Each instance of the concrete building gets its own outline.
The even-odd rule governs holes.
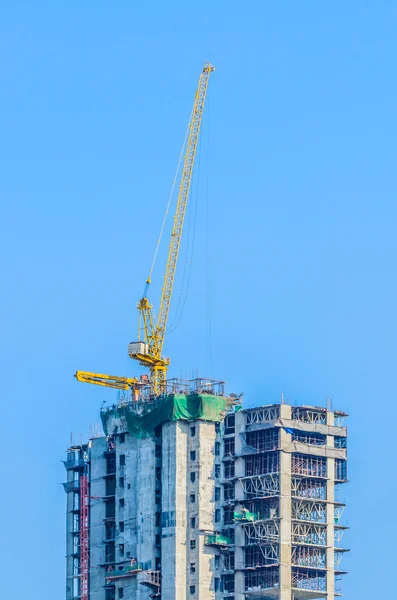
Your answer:
[[[121,400],[118,404],[100,411],[106,435],[89,440],[86,445],[68,448],[66,461],[67,481],[64,485],[67,493],[67,600],[104,600],[161,598],[165,600],[237,600],[262,598],[286,600],[333,599],[339,595],[340,563],[344,550],[340,542],[345,529],[341,522],[344,505],[339,499],[339,488],[347,480],[346,431],[343,412],[308,406],[297,407],[282,403],[242,409],[238,397],[225,397],[221,383],[196,380],[177,388],[166,398],[142,401]]]

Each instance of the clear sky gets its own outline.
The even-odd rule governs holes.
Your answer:
[[[229,391],[244,392],[245,406],[279,401],[282,392],[289,401],[323,405],[330,396],[335,407],[349,412],[349,474],[346,546],[353,548],[344,565],[350,572],[343,585],[347,599],[391,598],[395,583],[396,498],[395,433],[397,384],[396,379],[396,222],[397,149],[396,104],[397,4],[391,0],[284,1],[120,2],[56,2],[3,0],[0,11],[1,314],[2,426],[1,537],[2,597],[17,600],[56,600],[64,598],[64,470],[61,462],[72,432],[85,439],[103,401],[114,402],[114,391],[78,384],[72,376],[76,369],[134,375],[137,366],[127,357],[127,343],[136,337],[136,302],[143,291],[189,115],[197,79],[206,58],[218,67],[211,81],[191,205],[189,239],[195,241],[190,271],[190,250],[182,250],[171,320],[178,325],[166,340],[165,353],[172,357],[172,373],[190,376],[192,372],[227,380]],[[151,298],[157,306],[165,251],[160,252]],[[181,292],[182,318],[175,314]]]

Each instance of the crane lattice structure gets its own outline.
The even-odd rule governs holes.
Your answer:
[[[150,368],[150,387],[153,395],[159,395],[165,391],[167,370],[171,360],[162,354],[167,325],[184,222],[191,184],[196,154],[210,75],[216,69],[207,61],[200,75],[188,128],[187,140],[171,236],[157,321],[154,316],[153,307],[146,296],[151,280],[151,274],[147,279],[144,295],[140,300],[137,307],[139,312],[138,333],[138,341],[130,343],[128,347],[128,355],[143,366]],[[114,376],[82,371],[77,371],[75,375],[79,381],[125,390],[132,390],[135,394],[139,394],[139,387],[144,385],[140,379]],[[139,339],[143,328],[143,340]]]

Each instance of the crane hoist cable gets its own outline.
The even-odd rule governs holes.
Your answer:
[[[170,206],[174,193],[174,191],[178,176],[184,152],[189,131],[189,124],[186,130],[185,137],[179,158],[178,163],[172,185],[166,209],[161,227],[160,232],[155,251],[153,259],[148,278],[147,277],[146,285],[150,285],[153,271],[157,257],[158,252],[161,242],[165,225],[168,215]],[[146,288],[145,291],[146,294]]]
[[[150,374],[149,382],[152,395],[158,395],[166,391],[166,374],[171,360],[162,354],[170,307],[186,210],[190,191],[197,148],[210,75],[216,68],[206,61],[200,75],[187,132],[187,140],[184,144],[185,150],[176,206],[163,283],[157,320],[154,316],[153,308],[147,296],[154,264],[164,227],[164,219],[149,276],[146,282],[145,291],[137,306],[139,312],[138,327],[138,341],[128,344],[128,352],[129,356],[144,366],[149,368]],[[87,372],[77,371],[75,375],[79,381],[125,390],[130,389],[139,396],[139,388],[143,384],[142,379],[122,377]],[[172,189],[166,211],[166,218],[173,193]],[[173,186],[174,188],[179,170],[179,163]],[[139,339],[143,329],[143,340]]]

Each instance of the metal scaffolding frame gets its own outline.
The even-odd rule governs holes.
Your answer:
[[[326,580],[326,573],[323,571],[309,570],[305,571],[300,569],[293,569],[292,574],[292,588],[302,590],[315,591],[326,592],[327,587]]]
[[[293,454],[291,458],[291,470],[292,474],[302,475],[306,477],[310,477],[327,478],[327,460],[325,457],[321,457],[303,454]]]
[[[221,558],[223,565],[223,570],[227,571],[228,570],[234,570],[235,568],[235,554],[234,550],[226,549],[224,550],[223,550],[221,554]]]
[[[310,445],[319,446],[326,446],[326,436],[322,434],[318,433],[308,432],[303,432],[298,430],[294,430],[292,434],[292,441],[296,441]]]
[[[244,501],[246,509],[252,514],[254,515],[254,520],[275,519],[279,517],[279,498],[270,497],[264,499]]]
[[[245,433],[240,435],[245,436],[245,443],[246,445],[243,449],[243,454],[255,453],[278,450],[280,441],[279,428],[273,428],[259,429],[245,432]]]
[[[292,407],[292,419],[307,423],[313,423],[326,424],[326,409],[320,408],[317,409],[312,407]]]
[[[293,546],[292,551],[292,562],[293,566],[300,566],[316,568],[326,568],[326,549],[316,547],[304,546]]]
[[[234,481],[230,482],[227,482],[223,483],[223,498],[225,502],[231,502],[235,500],[235,485]]]
[[[335,480],[339,481],[340,482],[346,482],[347,480],[347,460],[343,459],[336,459],[335,462]]]
[[[326,523],[326,517],[327,507],[326,503],[313,500],[293,499],[292,502],[292,519],[297,520],[320,523]]]
[[[256,408],[258,409],[247,410],[246,415],[246,429],[248,430],[251,425],[266,422],[272,421],[280,417],[280,405],[271,405],[267,406]]]
[[[339,567],[340,565],[344,554],[349,551],[349,550],[341,548],[335,548],[334,557],[334,561],[335,567]]]
[[[326,546],[327,542],[327,529],[325,524],[306,523],[304,522],[292,521],[292,544],[304,544]]]
[[[334,515],[335,523],[338,524],[343,515],[344,510],[346,505],[343,503],[335,503],[334,511]]]
[[[323,479],[319,480],[311,479],[307,479],[296,477],[292,477],[291,488],[291,492],[293,497],[300,498],[315,499],[320,500],[326,500],[326,483]]]
[[[245,576],[245,591],[247,592],[264,589],[271,589],[278,588],[280,582],[279,569],[271,567],[269,568],[258,569],[250,571],[246,571]]]
[[[341,543],[343,536],[345,532],[348,528],[347,526],[337,525],[335,525],[334,534],[334,544],[336,545]]]
[[[248,476],[256,475],[273,474],[278,473],[280,468],[279,452],[272,452],[265,454],[256,454],[250,455],[245,457],[245,474]]]
[[[264,475],[244,477],[238,480],[239,481],[246,499],[262,498],[278,496],[280,492],[280,487],[279,476],[270,474],[272,475]]]
[[[244,561],[245,569],[256,568],[266,566],[277,566],[279,563],[279,543],[269,543],[267,544],[255,545],[246,547],[244,550]]]
[[[264,521],[259,521],[242,524],[245,535],[245,545],[260,544],[260,543],[278,541],[280,536],[278,520],[268,520]]]

